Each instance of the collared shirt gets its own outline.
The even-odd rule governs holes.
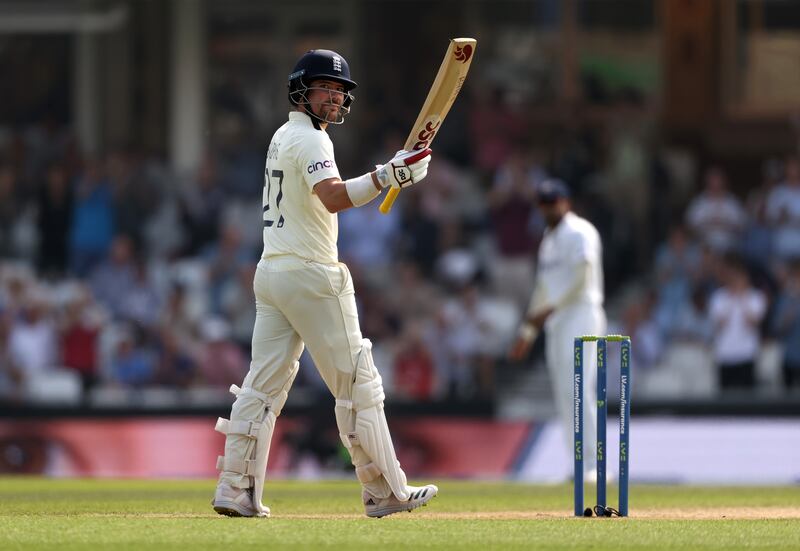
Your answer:
[[[295,111],[289,113],[289,120],[276,131],[269,145],[265,169],[265,183],[263,191],[264,246],[263,257],[290,255],[323,263],[334,263],[338,261],[337,239],[338,235],[337,215],[329,212],[314,192],[314,186],[321,181],[332,177],[341,178],[335,162],[333,145],[326,132],[318,127],[307,114]]]

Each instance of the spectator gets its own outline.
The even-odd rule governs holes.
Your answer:
[[[15,174],[11,166],[7,165],[0,165],[0,257],[8,257],[13,256],[14,252],[13,235],[14,226],[19,212],[19,200]]]
[[[382,342],[392,339],[398,334],[401,323],[397,313],[389,309],[389,296],[381,287],[369,283],[359,270],[358,265],[352,265],[353,269],[351,276],[354,281],[362,281],[358,288],[358,296],[356,304],[359,315],[359,323],[363,334],[369,334],[372,342],[376,344],[377,349]]]
[[[13,323],[9,337],[9,351],[12,363],[20,372],[23,389],[25,389],[32,379],[41,376],[55,366],[57,361],[57,335],[52,322],[48,316],[48,305],[40,290],[29,290],[24,302],[20,318]]]
[[[191,301],[188,297],[190,291],[184,284],[176,283],[171,286],[160,315],[160,326],[169,329],[171,334],[178,342],[179,347],[183,349],[191,349],[196,343],[197,337],[196,332],[196,314],[201,315],[201,313],[192,311]]]
[[[159,320],[159,313],[162,307],[162,299],[148,273],[148,265],[140,260],[133,262],[132,281],[118,304],[120,319],[133,322],[146,329],[153,329]]]
[[[487,177],[491,177],[510,153],[515,142],[525,134],[527,127],[524,119],[509,106],[506,100],[507,91],[498,86],[491,89],[481,89],[478,96],[472,106],[469,124],[470,139],[473,149],[472,157],[478,170]]]
[[[744,236],[743,251],[749,263],[761,272],[769,269],[770,258],[772,254],[773,236],[768,207],[769,199],[782,177],[782,165],[778,159],[769,159],[762,165],[762,179],[760,185],[749,192],[745,205],[748,217],[748,226]]]
[[[410,261],[403,261],[396,264],[394,268],[392,291],[385,296],[386,305],[392,313],[396,313],[402,320],[420,320],[432,318],[439,307],[442,300],[441,291],[434,286],[430,281],[422,276],[418,265]]]
[[[340,255],[347,260],[348,264],[358,264],[362,269],[369,268],[363,272],[371,281],[379,281],[388,278],[390,266],[393,257],[394,243],[400,235],[400,209],[393,209],[386,215],[382,214],[377,207],[370,208],[358,208],[346,210],[339,214],[339,247]]]
[[[157,349],[157,361],[155,383],[180,388],[188,388],[196,383],[197,373],[197,366],[192,357],[182,345],[176,334],[169,326],[165,326],[159,331]]]
[[[69,240],[70,246],[70,267],[72,272],[79,277],[87,276],[105,257],[113,240],[114,230],[114,217],[111,191],[99,160],[89,160],[77,184],[72,214]]]
[[[782,343],[784,348],[783,367],[783,379],[787,390],[800,383],[800,260],[795,260],[789,267],[784,285],[778,297],[773,318],[773,330]]]
[[[648,293],[643,297],[627,306],[623,314],[625,334],[630,335],[632,340],[636,345],[632,350],[634,365],[641,369],[646,370],[657,366],[661,359],[664,348],[664,337],[662,329],[656,321],[654,314],[656,300],[654,293]]]
[[[112,372],[115,381],[123,386],[137,388],[145,386],[154,382],[156,367],[155,359],[153,353],[142,345],[138,329],[131,327],[126,327],[121,330],[112,361]]]
[[[169,180],[165,175],[165,169],[152,158],[132,152],[116,151],[109,156],[109,179],[112,186],[115,224],[116,233],[123,233],[131,238],[137,250],[144,251],[146,238],[145,233],[152,217],[164,197]],[[169,241],[173,236],[163,235],[162,240]]]
[[[404,257],[418,266],[422,274],[427,277],[432,276],[440,251],[440,245],[442,230],[440,218],[424,209],[423,193],[410,193],[403,199],[408,202],[402,212],[402,219],[400,231],[400,249]]]
[[[714,328],[713,349],[719,372],[720,389],[725,390],[737,388],[744,389],[752,389],[755,385],[755,362],[760,349],[760,325],[766,313],[767,303],[765,295],[751,286],[748,274],[742,262],[737,258],[728,258],[723,267],[723,286],[712,294],[709,306],[709,316]]]
[[[0,399],[7,402],[18,401],[20,398],[18,387],[21,379],[21,374],[11,357],[10,342],[11,321],[6,312],[0,310]]]
[[[37,267],[43,275],[62,276],[67,268],[69,242],[68,238],[72,220],[73,208],[73,194],[65,167],[60,164],[53,164],[47,169],[45,182],[40,192],[38,206],[38,228],[40,240]]]
[[[236,277],[229,282],[222,291],[221,299],[222,311],[226,319],[230,320],[231,328],[231,335],[233,339],[245,353],[250,354],[252,335],[252,329],[256,319],[255,297],[252,284],[255,273],[255,264],[242,264],[238,269]]]
[[[89,283],[94,295],[101,304],[110,310],[113,316],[118,319],[124,316],[124,309],[128,293],[119,291],[133,289],[137,280],[136,267],[132,240],[127,235],[121,235],[114,238],[111,247],[109,257],[91,271]]]
[[[84,395],[96,384],[98,377],[98,344],[100,319],[93,307],[91,296],[87,289],[81,289],[65,306],[64,318],[60,333],[61,364],[65,367],[75,370],[81,378]]]
[[[494,378],[492,352],[499,356],[503,352],[499,349],[492,349],[492,345],[497,342],[497,328],[493,323],[488,305],[475,283],[469,283],[460,290],[458,296],[445,303],[442,310],[443,334],[441,344],[446,353],[447,371],[443,378],[450,395],[461,398],[468,398],[477,395],[485,398],[491,396],[494,390]]]
[[[676,313],[676,317],[666,336],[669,341],[693,342],[705,345],[711,343],[714,331],[708,316],[707,296],[701,288],[694,288],[691,293],[690,300],[682,304]]]
[[[395,357],[393,371],[394,389],[397,394],[408,399],[426,401],[431,400],[433,396],[435,371],[434,360],[424,340],[424,330],[423,325],[415,321],[407,325],[399,344],[399,350]]]
[[[774,252],[780,262],[784,263],[796,258],[800,258],[800,158],[793,156],[786,160],[784,182],[774,189],[770,194],[767,201],[767,217],[774,230]]]
[[[213,317],[204,321],[201,327],[201,335],[205,343],[198,347],[196,361],[202,384],[209,386],[222,387],[227,388],[232,380],[242,380],[248,369],[248,363],[239,347],[230,340],[230,326],[223,318]]]
[[[185,254],[194,255],[199,253],[214,242],[218,235],[222,211],[225,204],[226,195],[217,174],[216,163],[211,155],[206,155],[201,161],[196,176],[181,187],[180,204],[182,216],[189,240]]]
[[[712,167],[705,173],[705,190],[690,203],[687,213],[687,224],[696,237],[718,254],[724,253],[735,250],[746,223],[746,214],[740,202],[727,188],[726,176],[720,167]]]
[[[530,229],[529,221],[535,211],[536,187],[545,177],[545,173],[526,150],[517,147],[497,171],[492,187],[487,197],[490,216],[490,221],[496,253],[490,264],[491,268],[491,276],[494,292],[512,298],[521,308],[526,304],[531,292],[531,286],[534,279],[534,263],[532,258],[537,242]]]
[[[29,292],[29,285],[32,285],[35,275],[28,265],[23,266],[15,265],[9,262],[2,262],[0,265],[0,311],[4,312],[6,316],[13,321],[21,314]]]
[[[656,317],[660,326],[668,332],[675,328],[677,315],[689,302],[693,287],[699,274],[701,262],[701,252],[690,239],[684,227],[678,224],[671,229],[667,242],[660,247],[656,255],[655,266],[658,289],[658,302],[656,310]]]
[[[243,244],[241,233],[233,224],[223,227],[218,242],[207,249],[203,255],[208,267],[209,303],[210,311],[214,314],[222,314],[224,310],[223,301],[223,294],[226,287],[236,281],[237,273],[242,266],[253,262],[251,251]]]

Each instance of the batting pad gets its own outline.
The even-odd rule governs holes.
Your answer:
[[[219,417],[214,430],[227,435],[240,435],[249,439],[243,459],[219,456],[217,462],[217,469],[242,474],[251,478],[254,505],[260,514],[269,514],[269,510],[262,503],[262,498],[271,441],[276,421],[288,397],[288,392],[299,370],[299,362],[294,362],[289,378],[278,394],[271,398],[264,394],[249,388],[241,388],[233,384],[229,390],[240,399],[256,399],[263,403],[264,413],[260,422],[248,420],[229,420]]]
[[[374,364],[371,351],[371,342],[364,338],[356,367],[356,373],[351,395],[352,401],[336,399],[336,410],[343,444],[349,449],[359,479],[371,493],[381,498],[386,497],[380,487],[375,488],[375,483],[380,484],[379,475],[382,475],[394,495],[403,502],[410,498],[406,477],[396,457],[384,412],[383,403],[385,398],[381,378]]]

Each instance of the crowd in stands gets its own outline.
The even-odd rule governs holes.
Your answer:
[[[800,357],[797,350],[800,339],[800,158],[792,154],[784,160],[770,159],[764,163],[762,181],[752,187],[743,199],[728,190],[726,173],[719,167],[711,167],[705,173],[703,190],[689,203],[684,220],[676,220],[665,242],[658,247],[654,263],[653,280],[647,299],[629,307],[626,318],[638,344],[640,368],[656,366],[667,351],[677,343],[694,343],[707,347],[716,370],[716,380],[721,389],[753,390],[764,383],[757,369],[768,344],[780,351],[775,359],[776,385],[790,390],[800,380]]]
[[[698,342],[712,353],[722,389],[757,386],[753,367],[765,339],[782,344],[782,379],[787,387],[800,381],[800,186],[800,163],[796,157],[766,162],[763,181],[742,198],[729,191],[724,170],[712,166],[678,220],[659,209],[657,189],[668,185],[655,155],[620,138],[618,146],[628,152],[616,162],[614,140],[608,140],[601,163],[596,139],[578,130],[548,148],[529,143],[523,134],[488,132],[508,117],[476,105],[470,123],[470,162],[462,163],[438,154],[425,183],[407,193],[387,217],[378,213],[376,205],[340,214],[340,255],[353,272],[363,334],[374,341],[376,360],[390,394],[411,401],[490,398],[496,394],[496,374],[527,304],[535,273],[535,253],[545,227],[536,207],[536,185],[549,174],[564,178],[573,189],[575,209],[595,223],[604,239],[604,259],[611,304],[633,283],[649,282],[634,300],[628,300],[612,324],[633,335],[636,364],[644,371],[656,369],[674,342]],[[173,174],[163,159],[132,149],[114,150],[98,158],[81,155],[68,128],[42,124],[0,134],[0,401],[24,403],[67,374],[79,382],[83,400],[99,388],[226,389],[246,374],[254,311],[252,276],[262,248],[261,191],[250,170],[211,150],[192,175]],[[640,210],[612,199],[637,177],[645,195]],[[296,385],[323,391],[306,353]],[[389,137],[373,155],[378,159],[400,147]],[[490,146],[475,136],[493,136]]]

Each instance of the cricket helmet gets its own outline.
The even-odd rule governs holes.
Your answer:
[[[289,101],[296,106],[303,102],[306,91],[313,80],[324,79],[335,81],[344,85],[346,94],[343,105],[347,109],[354,99],[350,91],[357,87],[357,83],[351,80],[349,65],[344,57],[333,51],[324,49],[317,49],[306,52],[297,62],[288,79]]]

